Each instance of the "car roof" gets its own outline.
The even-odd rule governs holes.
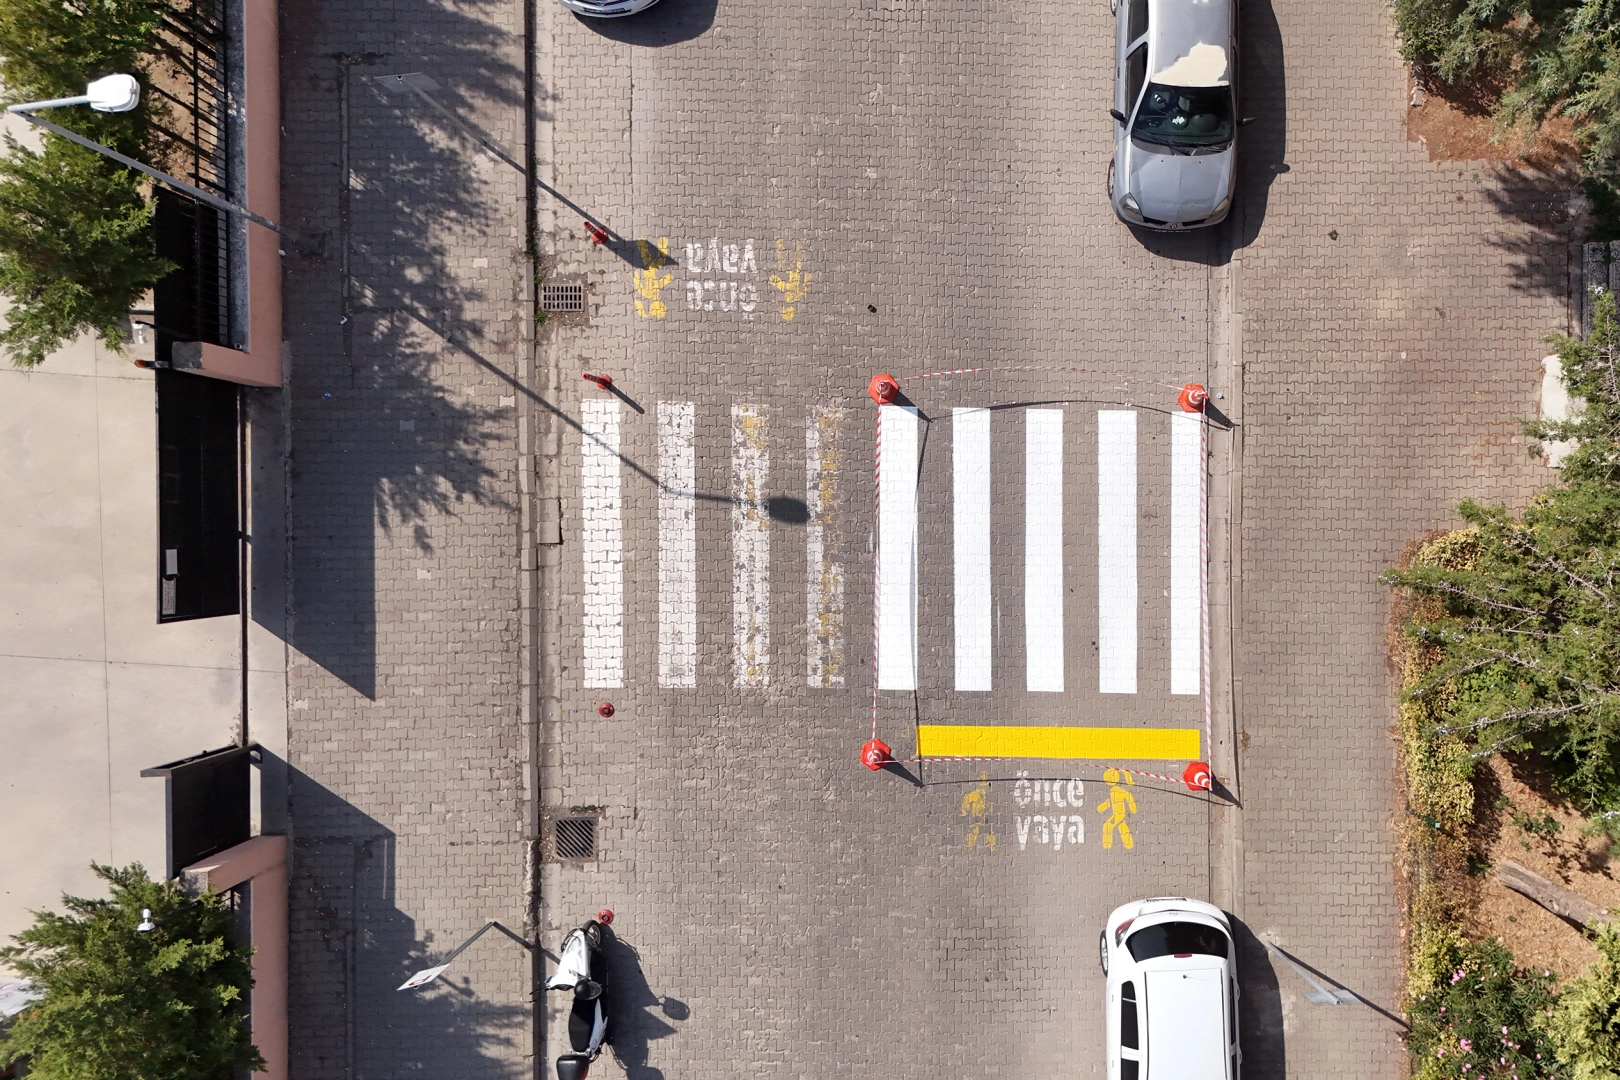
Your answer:
[[[1226,70],[1223,81],[1231,82],[1233,30],[1231,5],[1227,0],[1149,0],[1150,79],[1190,53],[1194,46],[1201,44],[1217,46],[1226,53]]]
[[[1147,1019],[1149,1080],[1162,1077],[1177,1080],[1226,1080],[1227,1034],[1223,969],[1213,963],[1148,971],[1144,975]]]

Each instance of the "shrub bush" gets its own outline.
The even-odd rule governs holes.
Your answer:
[[[1529,971],[1517,967],[1512,954],[1496,939],[1469,944],[1457,937],[1448,942],[1435,942],[1435,983],[1407,1003],[1409,1029],[1404,1038],[1412,1059],[1414,1080],[1487,1077],[1556,1078],[1571,1076],[1568,1069],[1558,1058],[1547,1026],[1553,1005],[1555,981],[1550,973]]]

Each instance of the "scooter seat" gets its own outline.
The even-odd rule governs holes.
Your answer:
[[[569,1020],[568,1029],[571,1048],[577,1052],[588,1052],[592,1049],[590,1042],[595,1022],[596,1001],[575,997]]]

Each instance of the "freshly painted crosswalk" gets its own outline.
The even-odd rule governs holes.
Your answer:
[[[876,513],[866,558],[848,549],[851,522],[864,516],[849,484],[845,447],[862,439],[860,415],[828,403],[794,414],[742,402],[707,414],[695,402],[656,402],[656,474],[637,466],[629,481],[621,427],[639,420],[614,399],[589,399],[581,408],[580,531],[584,686],[611,689],[634,679],[626,654],[626,484],[655,478],[657,643],[648,675],[668,689],[694,689],[714,671],[734,687],[757,690],[801,680],[809,688],[845,687],[868,642],[846,626],[847,568],[870,566],[875,610],[870,648],[879,690],[912,691],[922,684],[919,592],[948,593],[950,662],[937,689],[974,694],[1016,687],[1035,694],[1137,695],[1142,682],[1142,604],[1168,615],[1168,656],[1158,647],[1147,685],[1195,696],[1202,688],[1205,447],[1201,417],[1173,414],[1145,452],[1138,411],[1127,408],[959,408],[931,421],[909,406],[883,406],[865,438],[877,437]],[[1168,581],[1143,581],[1138,521],[1143,516],[1169,520]],[[730,642],[704,643],[702,587],[718,570],[730,586]],[[926,443],[949,456],[948,490],[922,496],[919,480]],[[701,495],[698,465],[720,424],[726,441],[708,452],[730,472],[720,491]],[[1096,609],[1082,612],[1068,601],[1094,555]],[[721,501],[729,537],[705,542],[700,508]],[[1170,479],[1144,503],[1138,480],[1145,468]],[[773,592],[784,589],[791,625],[773,621]],[[786,529],[798,530],[785,549],[804,556],[773,556],[773,538]],[[952,556],[923,550],[923,535],[947,536]],[[1003,633],[1000,610],[1005,602],[1022,621]],[[803,463],[773,469],[773,453],[796,459],[802,445]],[[1002,499],[1023,517],[996,517]],[[774,495],[796,489],[802,477],[804,500]],[[1017,490],[1006,492],[1009,463]]]

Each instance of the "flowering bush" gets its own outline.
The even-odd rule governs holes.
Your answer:
[[[1409,1030],[1405,1036],[1416,1080],[1485,1080],[1511,1077],[1517,1080],[1566,1080],[1570,1068],[1558,1061],[1546,1024],[1555,1001],[1555,981],[1549,972],[1526,971],[1515,966],[1513,955],[1499,942],[1493,939],[1480,943],[1459,944],[1451,950],[1449,974],[1408,1004]]]

